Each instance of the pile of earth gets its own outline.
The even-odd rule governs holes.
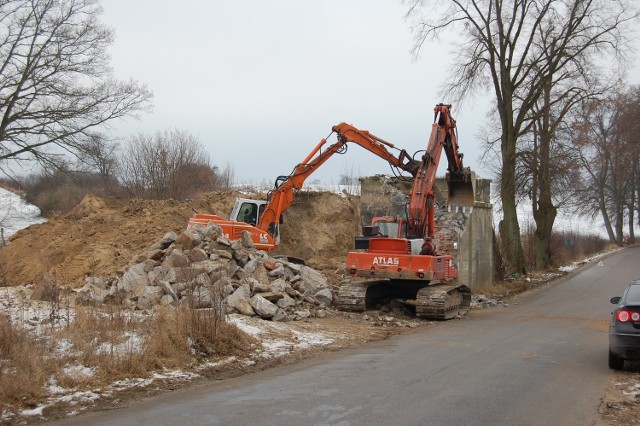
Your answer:
[[[11,286],[25,284],[40,284],[44,278],[62,285],[81,287],[86,276],[121,275],[139,253],[145,251],[168,232],[182,232],[194,212],[228,216],[237,197],[248,197],[246,193],[228,191],[207,193],[188,201],[164,200],[121,199],[116,197],[101,198],[88,194],[80,204],[66,214],[50,218],[47,222],[29,227],[15,234],[8,245],[0,249],[0,286]],[[353,247],[354,236],[358,233],[360,225],[358,202],[351,196],[326,192],[302,192],[297,194],[291,207],[286,211],[281,229],[281,245],[277,253],[304,259],[309,265],[322,270],[330,278],[341,271],[346,252]]]

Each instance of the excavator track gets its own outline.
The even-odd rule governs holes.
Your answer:
[[[442,320],[446,320],[454,318],[460,315],[464,315],[470,309],[471,293],[468,286],[460,284],[438,284],[425,287],[418,291],[415,302],[416,316],[426,319]]]
[[[337,308],[344,311],[364,311],[368,309],[372,309],[378,303],[382,302],[386,295],[384,290],[388,287],[390,280],[386,279],[381,280],[361,281],[353,281],[341,283],[336,299],[334,303]]]
[[[464,314],[470,309],[471,295],[470,289],[466,285],[451,283],[432,283],[426,286],[422,284],[418,287],[411,288],[408,282],[393,284],[391,279],[383,279],[379,280],[371,280],[353,281],[342,283],[334,303],[337,308],[344,311],[351,311],[360,312],[371,309],[376,309],[380,304],[384,304],[393,298],[405,305],[412,306],[417,317],[434,320],[448,320]]]

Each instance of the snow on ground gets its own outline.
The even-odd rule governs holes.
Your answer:
[[[576,261],[569,265],[559,267],[558,270],[567,273],[573,271],[581,266],[591,262],[600,258],[606,255],[616,251],[621,250],[621,248],[615,248],[606,251],[584,259],[580,261]]]
[[[334,339],[324,333],[304,332],[304,333],[293,330],[287,324],[275,322],[265,321],[259,318],[249,317],[237,314],[228,315],[228,322],[234,325],[246,333],[260,340],[262,344],[261,357],[268,358],[282,356],[300,349],[307,349],[313,346],[322,346],[334,343]]]
[[[248,317],[237,314],[231,314],[226,319],[245,332],[257,338],[263,344],[250,357],[242,360],[232,356],[212,362],[208,362],[196,367],[197,371],[239,362],[243,365],[254,365],[258,359],[270,359],[289,355],[297,351],[330,344],[334,342],[335,338],[326,333],[294,330],[287,324],[266,321],[260,318]],[[101,388],[94,388],[90,391],[62,387],[52,377],[46,387],[49,397],[35,408],[15,413],[6,412],[0,413],[0,422],[15,420],[16,415],[27,417],[42,417],[44,408],[63,402],[78,406],[80,411],[85,410],[87,405],[101,398],[108,397],[119,391],[128,389],[145,387],[162,380],[189,381],[200,376],[197,372],[190,372],[179,370],[164,370],[145,377],[114,381],[111,385]],[[72,307],[66,312],[58,312],[57,316],[52,316],[51,303],[31,300],[30,295],[32,290],[32,286],[0,287],[0,314],[5,314],[13,325],[28,331],[35,337],[44,336],[74,320],[75,316]],[[64,370],[65,374],[71,377],[91,377],[97,372],[79,362],[75,365],[65,365]],[[52,355],[63,359],[73,351],[73,345],[65,340],[60,340],[55,347]],[[139,337],[133,332],[123,344],[123,351],[129,350],[133,347],[139,347]]]
[[[45,219],[40,216],[41,212],[37,207],[26,202],[18,195],[10,191],[0,188],[0,227],[3,231],[4,238],[8,240],[10,236],[14,234],[21,229],[25,228],[33,224],[45,222]]]
[[[327,192],[342,195],[348,194],[351,195],[360,195],[360,186],[359,182],[353,185],[333,184],[328,184],[316,182],[314,183],[305,183],[303,186],[302,191],[315,192]],[[259,192],[267,192],[273,190],[274,186],[272,183],[263,182],[259,184],[251,183],[243,183],[234,185],[234,188],[241,191],[246,191],[250,193]]]
[[[64,327],[68,321],[73,321],[75,314],[72,310],[68,310],[56,311],[51,303],[42,301],[32,300],[30,298],[32,287],[28,286],[18,286],[16,287],[0,287],[0,313],[4,314],[8,317],[12,324],[21,328],[36,336]]]

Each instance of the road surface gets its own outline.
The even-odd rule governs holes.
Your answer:
[[[640,277],[640,248],[630,248],[613,254],[546,288],[534,291],[508,307],[472,312],[464,319],[451,321],[391,339],[328,355],[292,366],[278,368],[252,375],[148,400],[120,410],[91,414],[68,420],[63,424],[128,425],[432,425],[592,425],[610,373],[607,364],[607,325],[611,308],[610,297],[620,294],[629,280]]]

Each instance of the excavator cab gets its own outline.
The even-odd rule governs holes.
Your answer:
[[[265,210],[267,201],[242,198],[237,198],[230,216],[230,220],[238,222],[244,222],[255,226],[258,222],[258,220],[264,211]]]

